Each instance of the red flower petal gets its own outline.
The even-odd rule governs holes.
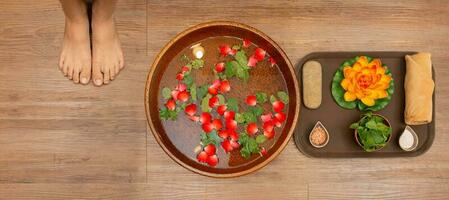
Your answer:
[[[237,122],[234,120],[226,120],[226,128],[229,130],[236,130],[237,126]]]
[[[230,53],[231,49],[229,45],[225,44],[221,45],[219,47],[220,54],[223,56],[226,56]]]
[[[281,123],[283,123],[285,121],[286,117],[286,116],[283,112],[279,112],[275,114],[274,117]]]
[[[176,90],[179,90],[177,91],[182,92],[186,90],[187,88],[187,87],[184,83],[180,83],[176,86]]]
[[[171,99],[170,99],[166,102],[165,107],[166,105],[167,109],[172,110],[174,110],[176,106],[176,104],[175,100]]]
[[[278,100],[272,103],[273,109],[275,112],[282,112],[282,111],[284,108],[284,103],[281,101]]]
[[[271,58],[270,56],[269,61],[271,63],[271,67],[272,66],[276,65],[276,62],[272,56]]]
[[[214,108],[212,107],[218,106],[219,102],[219,100],[217,96],[214,96],[210,98],[209,101],[209,107]]]
[[[205,151],[201,151],[197,156],[197,160],[200,162],[207,162],[208,156],[206,152]]]
[[[232,147],[235,148],[239,148],[240,146],[240,144],[236,141],[238,140],[231,140],[230,142]]]
[[[282,125],[282,124],[277,118],[273,118],[272,121],[272,122],[276,127],[280,128]]]
[[[274,137],[275,133],[274,129],[271,131],[264,131],[264,135],[269,139],[272,139]]]
[[[247,48],[251,45],[251,41],[247,39],[244,39],[243,41],[243,45],[241,45],[245,48]]]
[[[218,136],[224,139],[228,137],[228,131],[225,129],[220,130],[218,132]]]
[[[248,135],[253,136],[254,134],[258,132],[258,128],[256,123],[249,123],[247,126],[246,130],[248,134]]]
[[[178,98],[179,91],[175,90],[171,91],[172,98],[175,100],[179,99]]]
[[[178,97],[177,95],[178,100],[183,101],[181,102],[186,102],[189,98],[189,93],[186,91],[181,91],[183,92],[179,92]]]
[[[228,136],[232,139],[230,140],[237,141],[238,141],[239,137],[238,133],[234,130],[228,130]]]
[[[261,118],[262,122],[266,122],[271,120],[272,118],[272,114],[270,113],[266,113],[268,114],[261,115]]]
[[[267,153],[266,149],[263,147],[260,149],[260,153],[263,155],[261,156],[265,156]]]
[[[210,87],[208,89],[209,94],[214,95],[218,94],[218,90],[216,88]]]
[[[181,72],[180,72],[176,75],[176,79],[180,81],[183,80],[184,76],[185,75]]]
[[[251,67],[255,67],[258,61],[257,60],[253,54],[251,57],[250,55],[247,66]]]
[[[183,66],[181,69],[182,72],[184,73],[190,71],[190,70],[187,66]]]
[[[216,148],[214,144],[208,144],[208,145],[204,147],[204,150],[207,154],[209,156],[215,155],[216,151]]]
[[[229,81],[227,80],[223,80],[222,82],[221,80],[220,89],[221,93],[229,92],[231,88],[230,85]]]
[[[233,148],[229,140],[224,140],[221,144],[222,147],[226,153],[227,153],[233,150]]]
[[[235,49],[231,49],[230,53],[229,51],[229,55],[230,55],[234,56],[237,52],[237,50]]]
[[[200,120],[201,124],[210,123],[210,122],[212,118],[211,114],[207,112],[203,112],[200,117]]]
[[[210,87],[217,89],[219,89],[219,88],[221,84],[220,80],[218,79],[216,79],[216,81],[215,79]]]
[[[224,115],[225,120],[234,120],[235,118],[235,112],[233,111],[226,111],[225,110]]]
[[[264,60],[266,53],[266,51],[261,48],[256,48],[255,52],[254,53],[255,58],[257,61],[261,61]]]
[[[217,108],[217,113],[220,115],[224,115],[225,111],[226,111],[227,107],[226,105],[219,105]]]
[[[215,119],[212,121],[213,127],[214,125],[215,130],[219,130],[223,127],[222,122],[220,119]]]
[[[184,110],[185,110],[185,113],[189,116],[193,116],[196,112],[196,104],[192,103],[192,104],[187,105]]]
[[[263,123],[263,128],[264,132],[270,132],[274,129],[274,125],[272,121],[268,121]]]
[[[207,159],[207,164],[210,166],[214,167],[218,164],[219,160],[217,156],[218,155],[211,155],[213,156],[209,156]]]
[[[202,128],[204,132],[208,133],[212,131],[214,129],[214,125],[211,123],[207,122],[207,123],[202,124]]]
[[[251,106],[255,106],[257,102],[257,99],[255,95],[249,95],[248,97],[247,95],[246,101],[247,105]]]
[[[198,122],[200,119],[200,117],[196,116],[188,116],[189,119],[195,122]]]
[[[219,73],[224,71],[225,67],[225,63],[223,62],[219,62],[221,63],[217,63],[215,66],[215,71]]]

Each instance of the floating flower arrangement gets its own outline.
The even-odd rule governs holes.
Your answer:
[[[220,147],[227,153],[238,149],[242,157],[248,159],[254,154],[266,155],[267,151],[261,144],[274,138],[276,133],[276,128],[281,128],[286,119],[286,106],[289,102],[289,97],[286,92],[280,91],[270,95],[264,92],[258,92],[240,100],[226,97],[226,95],[232,88],[229,80],[235,78],[245,82],[249,80],[250,70],[256,70],[258,62],[269,62],[272,67],[276,65],[276,61],[266,53],[264,49],[256,47],[251,56],[247,57],[248,49],[252,43],[245,39],[239,44],[222,44],[218,46],[218,53],[222,61],[212,66],[215,78],[211,83],[197,86],[191,75],[192,70],[199,70],[205,67],[202,58],[205,50],[196,45],[193,49],[196,58],[192,60],[187,56],[181,56],[186,63],[175,76],[178,81],[176,88],[171,89],[165,86],[162,90],[162,96],[165,100],[165,105],[158,110],[161,120],[176,120],[179,113],[183,112],[191,121],[202,127],[200,146],[196,156],[198,162],[214,167],[220,162],[216,152]],[[264,110],[264,104],[271,104],[271,110]],[[241,106],[239,102],[245,102]],[[198,53],[199,49],[203,51]]]
[[[339,106],[348,109],[352,109],[357,108],[362,111],[377,111],[382,109],[390,103],[394,90],[394,83],[391,72],[386,65],[382,64],[381,59],[376,59],[366,56],[359,56],[345,61],[336,72],[333,78],[332,85],[332,95]]]

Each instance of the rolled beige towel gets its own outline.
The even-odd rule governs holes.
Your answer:
[[[431,53],[418,53],[413,55],[405,55],[406,65],[406,73],[404,82],[405,96],[405,109],[404,113],[405,123],[409,125],[418,125],[430,123],[432,120],[433,95],[434,89],[434,82],[432,78],[432,74]]]

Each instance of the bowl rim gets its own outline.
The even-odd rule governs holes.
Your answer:
[[[151,132],[158,144],[170,158],[174,160],[178,164],[187,169],[198,174],[215,178],[229,178],[241,176],[254,172],[264,167],[280,154],[285,148],[293,135],[297,125],[300,113],[300,107],[301,101],[300,97],[299,82],[295,72],[295,69],[284,51],[276,42],[263,32],[253,27],[242,23],[231,21],[209,21],[192,26],[179,33],[166,44],[160,51],[154,59],[154,60],[150,67],[150,71],[148,72],[144,95],[145,111],[147,122]],[[153,76],[156,70],[156,67],[167,50],[171,48],[174,43],[188,34],[197,30],[212,26],[231,26],[247,30],[255,33],[274,46],[285,61],[290,74],[293,80],[293,85],[297,102],[294,111],[292,124],[287,133],[286,139],[282,142],[277,150],[263,161],[252,167],[241,171],[221,174],[209,172],[198,169],[183,162],[172,153],[163,143],[153,123],[153,119],[150,114],[149,107],[149,90],[150,86],[153,81]],[[146,133],[148,135],[148,128]]]
[[[380,114],[372,113],[373,116],[377,116],[382,117],[382,118],[388,127],[392,128],[392,127],[388,119],[384,116]],[[385,142],[385,145],[379,148],[374,149],[376,150],[371,151],[369,152],[373,152],[378,151],[384,148],[390,141],[392,136],[391,132],[388,138]],[[359,146],[363,148],[363,147],[358,138],[358,133],[356,128],[354,131],[354,136],[355,140],[358,145]],[[358,121],[359,121],[366,116],[362,116]],[[367,152],[366,150],[365,152]]]

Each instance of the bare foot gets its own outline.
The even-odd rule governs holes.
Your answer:
[[[89,82],[91,75],[91,54],[89,32],[89,24],[88,19],[86,14],[86,17],[81,19],[74,20],[66,19],[65,26],[65,30],[63,42],[62,49],[59,62],[59,68],[63,73],[66,76],[75,83],[80,83],[86,84]]]
[[[92,56],[93,56],[92,69],[92,78],[95,85],[99,86],[103,84],[108,84],[110,80],[114,80],[117,75],[124,67],[124,58],[119,39],[118,34],[115,28],[115,23],[113,17],[106,18],[100,17],[96,18],[93,12],[92,27],[92,47],[93,51]]]

